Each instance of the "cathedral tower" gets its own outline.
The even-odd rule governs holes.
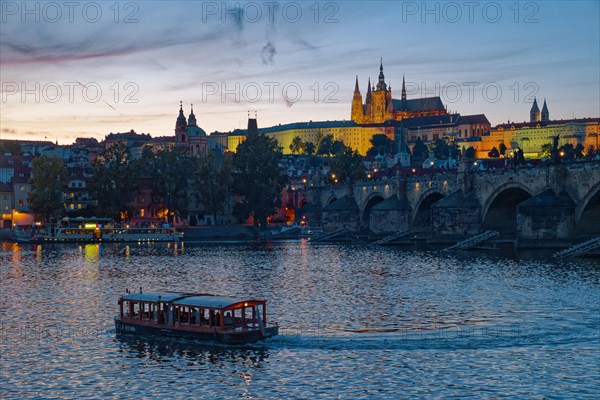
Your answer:
[[[534,96],[534,101],[532,107],[530,111],[530,122],[539,122],[540,120],[540,111],[537,102],[536,98]]]
[[[544,101],[543,107],[541,113],[541,121],[549,121],[549,111],[547,107],[546,100],[545,98]]]
[[[356,79],[351,111],[351,120],[357,122],[362,122],[364,115],[363,110],[362,96],[359,89],[358,79],[357,75]]]

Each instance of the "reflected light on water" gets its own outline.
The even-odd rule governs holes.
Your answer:
[[[190,245],[155,243],[151,244],[51,245],[21,247],[3,242],[0,255],[1,321],[0,354],[2,399],[45,398],[417,398],[481,398],[481,387],[489,398],[573,398],[596,398],[598,374],[592,367],[600,357],[598,260],[577,260],[566,264],[549,259],[522,261],[473,252],[466,255],[353,245],[316,245],[305,240],[294,242]],[[142,288],[146,291],[163,290],[201,291],[225,295],[264,298],[268,303],[267,319],[280,323],[282,335],[247,347],[115,335],[113,318],[118,311],[117,299],[125,288]]]

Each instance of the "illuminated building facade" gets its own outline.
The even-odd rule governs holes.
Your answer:
[[[481,158],[488,158],[488,152],[494,148],[498,149],[503,142],[509,152],[521,148],[526,158],[538,158],[543,145],[552,143],[555,136],[559,136],[559,146],[569,143],[575,146],[582,144],[586,150],[592,147],[598,149],[598,139],[600,118],[583,118],[562,120],[550,120],[548,108],[545,99],[541,112],[537,104],[536,98],[530,111],[530,122],[523,122],[519,123],[511,122],[497,125],[487,134],[482,136],[479,148],[477,148],[477,156]]]
[[[382,123],[389,120],[394,120],[399,121],[408,118],[427,116],[435,116],[446,115],[447,112],[439,96],[433,97],[417,99],[407,99],[405,81],[403,77],[401,95],[401,99],[392,99],[392,89],[387,85],[383,71],[383,66],[381,62],[377,85],[372,87],[371,82],[369,77],[365,100],[364,104],[359,88],[358,77],[356,78],[351,111],[351,120],[359,124],[373,124]]]

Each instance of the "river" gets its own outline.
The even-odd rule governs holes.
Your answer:
[[[23,245],[1,242],[0,263],[0,396],[4,399],[49,398],[241,398],[245,399],[384,398],[597,398],[600,394],[600,267],[598,258],[559,262],[540,254],[513,256],[490,252],[454,253],[361,245],[316,245],[304,240],[270,243],[173,244]],[[118,298],[126,289],[147,291],[168,290],[197,291],[268,299],[268,318],[281,324],[280,336],[251,346],[237,346],[116,337],[113,323]]]

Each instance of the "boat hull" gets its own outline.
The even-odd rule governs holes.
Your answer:
[[[164,325],[159,326],[155,325],[138,325],[115,319],[115,326],[117,334],[149,335],[173,338],[178,338],[208,341],[214,341],[227,344],[245,344],[252,343],[278,335],[278,325],[265,327],[264,334],[259,330],[231,331],[220,331],[216,329],[209,331],[197,331],[183,330]]]

